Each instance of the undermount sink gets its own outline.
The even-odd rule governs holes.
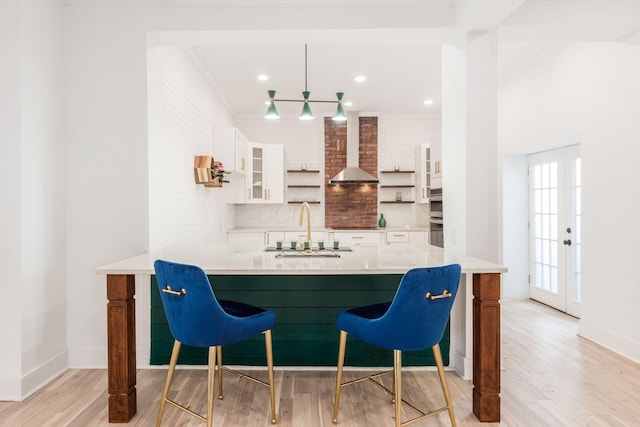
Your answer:
[[[320,250],[315,248],[310,251],[306,251],[303,249],[292,249],[288,248],[278,249],[274,247],[267,247],[263,250],[266,252],[277,252],[276,258],[287,257],[295,258],[314,257],[318,257],[331,258],[340,257],[339,252],[351,252],[353,248],[347,247],[342,247],[336,250],[332,249],[324,249]]]
[[[303,250],[299,251],[295,250],[284,250],[279,252],[274,256],[277,258],[305,258],[310,257],[331,258],[340,257],[340,254],[338,252],[331,250],[313,250],[309,252]]]

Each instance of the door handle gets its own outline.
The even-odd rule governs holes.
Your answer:
[[[572,243],[570,239],[566,239],[568,240],[564,240],[563,243],[564,245],[571,246]]]

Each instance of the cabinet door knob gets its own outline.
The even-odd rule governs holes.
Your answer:
[[[564,240],[563,243],[564,245],[571,246],[572,243],[570,239],[566,239],[568,240]]]

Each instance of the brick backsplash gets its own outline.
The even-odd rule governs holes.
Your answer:
[[[378,193],[376,184],[336,185],[325,184],[325,222],[326,227],[339,228],[377,228],[377,211]],[[346,167],[346,148],[347,128],[346,122],[336,122],[329,118],[325,118],[324,125],[325,153],[325,183]],[[359,117],[359,167],[377,177],[378,147],[378,117]]]

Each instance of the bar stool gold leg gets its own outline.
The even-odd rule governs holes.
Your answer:
[[[160,407],[156,423],[156,427],[160,427],[170,387],[177,362],[180,351],[181,343],[175,339],[173,348],[166,380],[160,404]]]
[[[456,423],[453,408],[451,399],[445,374],[441,352],[439,344],[432,347],[435,359],[441,384],[445,398],[446,403],[452,426],[456,427]]]
[[[266,355],[268,368],[269,386],[270,395],[271,413],[272,416],[271,421],[272,424],[276,424],[277,420],[276,418],[275,399],[274,374],[273,371],[273,362],[272,341],[271,330],[264,331],[265,341]]]
[[[394,350],[394,386],[395,408],[395,423],[396,427],[401,427],[402,423],[402,396],[401,391],[402,387],[401,380],[402,354],[401,350]]]
[[[217,356],[218,378],[218,389],[219,387],[218,397],[221,401],[223,398],[223,379],[222,358],[222,346],[218,346],[216,347],[217,351]]]
[[[212,427],[213,410],[215,389],[215,377],[216,355],[216,347],[209,347],[208,360],[208,382],[207,405],[207,416],[206,421],[207,427]]]
[[[346,345],[347,332],[340,330],[338,362],[337,371],[336,386],[334,407],[333,422],[335,424],[337,424],[338,413],[341,388],[342,376],[344,361]]]

